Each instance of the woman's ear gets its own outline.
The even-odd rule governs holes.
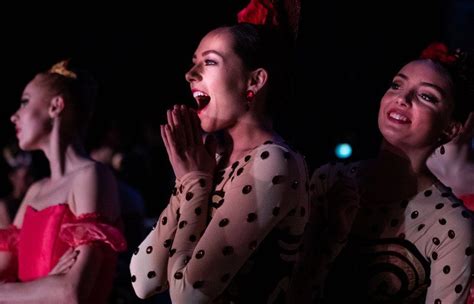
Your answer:
[[[443,137],[443,142],[448,142],[452,140],[461,133],[462,129],[462,125],[460,122],[456,121],[451,121],[446,128],[442,133]]]
[[[48,111],[51,118],[55,118],[59,116],[62,112],[64,109],[65,104],[64,103],[64,99],[62,96],[58,95],[53,97],[50,102],[49,109]]]
[[[248,82],[248,86],[247,90],[252,90],[255,94],[267,83],[268,79],[268,74],[266,70],[262,68],[259,68],[251,72],[250,78]]]
[[[466,121],[462,127],[460,131],[460,140],[465,141],[470,141],[474,136],[474,112],[471,112],[468,117]]]

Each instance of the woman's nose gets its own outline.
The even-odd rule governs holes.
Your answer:
[[[10,120],[12,123],[16,123],[18,119],[18,116],[16,111],[10,118]]]
[[[402,106],[410,106],[412,102],[413,93],[411,92],[403,93],[398,94],[396,98],[397,105],[398,104]]]
[[[186,80],[190,83],[194,81],[198,81],[198,80],[202,79],[200,74],[198,70],[198,65],[194,65],[185,75]]]

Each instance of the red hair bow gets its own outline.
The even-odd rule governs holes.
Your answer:
[[[431,44],[426,48],[422,51],[420,58],[425,59],[431,59],[436,60],[444,64],[448,64],[448,65],[453,63],[458,59],[458,55],[449,53],[448,48],[445,44],[438,42],[436,42]]]

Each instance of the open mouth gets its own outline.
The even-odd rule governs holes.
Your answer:
[[[198,113],[202,111],[209,103],[211,98],[210,97],[210,96],[201,91],[194,91],[193,94],[193,96],[197,102],[198,106]]]
[[[411,120],[403,114],[392,111],[391,110],[388,114],[388,118],[392,121],[402,124],[407,124],[411,123]]]

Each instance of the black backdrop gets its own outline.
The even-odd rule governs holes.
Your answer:
[[[68,7],[42,8],[44,12],[29,8],[29,14],[22,8],[2,14],[12,14],[14,22],[0,19],[1,63],[2,82],[0,116],[0,147],[14,139],[14,129],[8,118],[18,105],[22,88],[35,72],[46,68],[62,58],[72,57],[93,72],[101,84],[100,98],[89,141],[91,146],[97,142],[108,121],[113,119],[125,135],[125,146],[130,146],[143,140],[142,123],[147,122],[156,126],[164,121],[165,109],[175,103],[193,103],[184,75],[191,62],[191,56],[201,37],[211,28],[236,21],[234,15],[247,1],[220,0],[216,1],[203,0],[145,4],[112,5],[107,8],[82,3]],[[334,143],[347,140],[354,145],[354,158],[372,157],[377,151],[379,139],[376,122],[378,103],[392,76],[402,63],[414,57],[431,41],[440,40],[461,47],[474,47],[474,0],[388,1],[378,4],[367,4],[362,1],[319,1],[303,0],[301,22],[297,45],[296,97],[280,116],[277,125],[291,142],[305,154],[312,168],[333,158]]]

